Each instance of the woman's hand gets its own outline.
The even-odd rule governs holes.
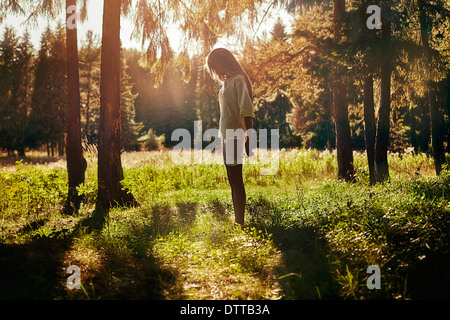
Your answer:
[[[253,156],[253,152],[251,155],[252,150],[250,150],[249,139],[247,135],[246,134],[245,141],[245,149],[246,155],[250,157]],[[248,130],[253,128],[253,118],[251,117],[244,117],[245,127],[246,125],[246,130]]]
[[[246,136],[245,147],[245,149],[246,155],[250,157],[250,151],[249,144],[249,140]]]

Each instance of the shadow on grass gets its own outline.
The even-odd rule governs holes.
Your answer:
[[[291,220],[291,213],[286,216],[276,203],[262,197],[257,197],[250,200],[247,207],[249,215],[247,219],[250,226],[261,230],[270,235],[273,243],[282,255],[282,262],[277,271],[277,275],[284,294],[284,299],[293,300],[342,299],[339,295],[340,286],[332,276],[332,268],[327,257],[330,251],[327,243],[321,234],[319,228],[306,220],[302,222],[295,220]]]
[[[318,230],[314,227],[310,226],[295,226],[290,228],[274,227],[267,230],[272,236],[273,243],[282,253],[282,264],[278,270],[279,281],[284,291],[284,299],[292,300],[340,299],[339,294],[339,286],[333,278],[330,266],[327,257],[327,245],[325,241],[320,238]]]
[[[179,291],[176,271],[165,268],[151,254],[152,239],[161,232],[170,232],[170,228],[160,229],[165,225],[170,226],[169,220],[177,216],[187,222],[195,220],[195,204],[180,204],[177,208],[165,207],[156,207],[149,214],[142,210],[144,222],[147,217],[149,223],[131,223],[126,234],[119,237],[109,234],[110,212],[95,210],[90,216],[81,218],[75,226],[68,226],[62,230],[32,237],[24,243],[16,243],[0,244],[0,300],[24,300],[37,299],[42,300],[65,299],[165,299],[167,295],[177,296]],[[83,265],[84,261],[71,261],[70,265],[80,263],[83,290],[69,290],[66,286],[69,275],[65,273],[67,266],[67,253],[72,251],[76,242],[83,241],[83,236],[91,239],[98,255],[102,257],[99,266],[92,270],[88,264]],[[22,229],[22,232],[34,231],[44,224],[42,220]]]
[[[87,219],[83,223],[84,228],[88,232],[90,240],[86,245],[102,258],[98,266],[91,267],[82,258],[74,264],[86,265],[84,291],[70,292],[69,296],[73,299],[111,299],[115,300],[128,299],[139,300],[182,299],[184,291],[182,277],[176,269],[163,265],[153,254],[154,239],[166,235],[182,226],[189,226],[195,221],[198,203],[194,202],[188,202],[171,205],[155,205],[150,208],[134,208],[122,209],[108,212],[97,210]]]
[[[0,267],[2,274],[0,285],[0,299],[154,299],[184,299],[183,276],[177,270],[163,265],[152,255],[155,238],[169,234],[181,226],[185,227],[194,223],[200,205],[218,220],[227,218],[228,205],[216,200],[204,204],[200,204],[196,202],[178,203],[172,206],[164,205],[156,205],[151,208],[136,208],[107,212],[94,211],[92,215],[80,219],[77,225],[63,232],[55,232],[45,237],[36,237],[23,244],[0,244]],[[326,243],[320,238],[318,230],[314,227],[297,225],[288,227],[275,226],[264,229],[270,233],[274,244],[282,253],[283,260],[277,272],[285,299],[337,299],[339,288],[332,278],[330,267],[326,258],[327,250]],[[90,251],[79,249],[79,262],[75,259],[69,263],[81,266],[83,290],[69,290],[65,287],[68,275],[64,273],[68,266],[67,256],[80,242],[99,257],[97,265],[92,264],[84,254],[88,255]]]
[[[431,253],[426,260],[416,264],[408,273],[408,291],[411,298],[421,300],[440,300],[444,299],[446,300],[450,299],[450,274],[448,270],[450,263],[450,254],[441,254]]]
[[[91,244],[97,255],[101,257],[99,265],[94,267],[88,264],[90,259],[73,262],[85,266],[83,290],[72,290],[68,295],[68,299],[135,300],[156,300],[165,299],[167,295],[177,295],[177,271],[163,267],[160,263],[152,254],[153,241],[157,234],[168,232],[168,228],[161,226],[170,226],[169,220],[174,214],[173,208],[166,206],[155,206],[150,213],[141,208],[127,208],[117,210],[119,217],[111,217],[112,212],[96,209],[92,215],[82,223],[83,227],[89,236]],[[129,213],[131,215],[124,221],[120,221],[117,227],[113,226],[115,219],[121,219]],[[125,228],[121,231],[111,230],[114,228]]]
[[[46,236],[39,235],[35,236],[30,240],[23,244],[0,244],[0,268],[1,272],[0,287],[0,299],[56,299],[61,298],[64,294],[65,279],[63,277],[64,271],[67,266],[63,266],[62,263],[65,253],[71,246],[76,229],[72,231],[60,230],[52,233]],[[36,223],[28,228],[21,231],[32,231],[40,225]]]

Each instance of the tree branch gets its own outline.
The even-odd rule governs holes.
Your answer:
[[[254,34],[253,39],[257,36],[256,35],[258,32],[261,25],[268,13],[271,8],[277,1],[278,0],[274,0],[268,7],[265,12],[256,30]]]
[[[300,50],[294,53],[285,52],[281,52],[269,58],[266,62],[266,63],[270,63],[281,60],[282,61],[280,62],[286,63],[290,62],[304,53],[308,51],[314,51],[325,55],[325,51],[313,45],[307,45]],[[284,56],[284,59],[279,59]]]

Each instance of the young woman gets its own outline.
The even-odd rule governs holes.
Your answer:
[[[248,76],[229,49],[219,48],[210,52],[206,59],[206,67],[212,78],[219,80],[222,84],[219,94],[220,115],[219,128],[219,136],[222,140],[222,146],[224,161],[226,167],[228,179],[231,187],[233,204],[235,213],[235,222],[241,226],[244,226],[244,217],[246,197],[242,174],[242,164],[244,156],[244,148],[249,155],[248,144],[246,144],[245,132],[249,129],[253,127],[253,101],[252,86]]]

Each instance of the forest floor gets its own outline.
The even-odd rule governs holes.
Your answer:
[[[74,216],[62,215],[62,209],[67,193],[67,177],[64,158],[33,153],[24,159],[0,157],[0,214],[0,299],[209,299],[309,299],[417,299],[450,298],[450,175],[447,170],[439,177],[434,176],[432,160],[424,154],[389,154],[390,182],[369,186],[365,154],[355,152],[356,182],[350,183],[336,180],[336,157],[335,153],[296,149],[281,151],[277,171],[272,175],[261,175],[261,164],[244,165],[244,179],[247,192],[246,226],[243,230],[234,225],[231,195],[224,166],[219,164],[174,164],[168,151],[125,153],[122,157],[125,179],[123,183],[139,202],[139,206],[130,208],[115,208],[110,211],[105,224],[100,230],[90,230],[89,222],[94,210],[97,185],[95,155],[86,155],[89,164],[85,184],[78,190],[86,196],[80,211]],[[81,273],[81,290],[67,288],[67,267],[77,265]],[[381,273],[381,289],[369,289],[367,267],[377,265]]]

